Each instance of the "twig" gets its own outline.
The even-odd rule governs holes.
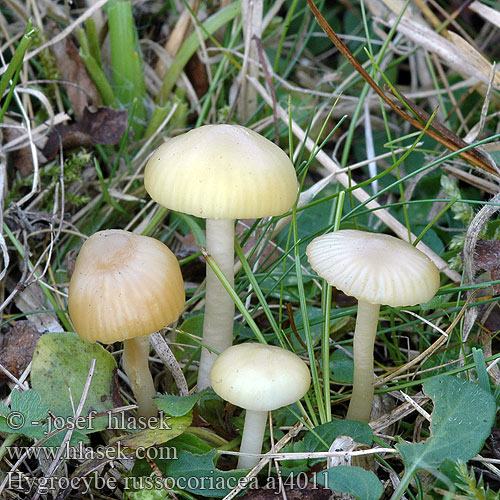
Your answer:
[[[373,79],[357,60],[344,43],[337,35],[325,19],[321,14],[312,0],[307,0],[309,6],[320,26],[334,44],[348,61],[381,98],[388,105],[400,116],[419,130],[424,130],[425,124],[401,109],[392,101]],[[488,158],[474,147],[460,153],[462,157],[474,165],[498,177],[499,173],[495,166],[490,164]],[[456,151],[464,147],[467,144],[460,138],[447,129],[446,135],[437,132],[430,128],[426,128],[425,133],[452,151]],[[408,100],[404,99],[405,103],[408,104]],[[414,106],[412,102],[412,111]]]
[[[263,469],[272,458],[269,453],[263,456],[263,457],[255,467],[251,469],[245,477],[245,481],[239,481],[239,485],[223,498],[223,500],[231,500],[246,488],[245,483],[249,484],[252,478],[256,477],[259,472]],[[274,450],[278,451],[281,449],[302,430],[303,426],[302,422],[297,422],[289,431],[286,435],[281,438],[274,446]],[[229,452],[220,452],[224,454]]]
[[[284,453],[277,453],[255,454],[243,453],[232,451],[218,451],[222,454],[239,456],[241,455],[257,457],[261,457],[268,460],[299,460],[310,459],[325,458],[325,459],[334,457],[341,458],[346,458],[354,456],[362,456],[380,453],[397,453],[397,450],[393,448],[388,448],[376,447],[376,448],[354,451],[336,451],[314,452],[298,453],[300,452]]]
[[[149,335],[150,342],[153,348],[165,365],[166,365],[173,377],[179,390],[179,394],[182,396],[186,396],[189,391],[186,380],[177,360],[174,355],[165,339],[163,337],[159,331]]]
[[[19,390],[27,390],[28,388],[27,384],[25,385],[6,369],[1,363],[0,365],[0,371],[2,372],[13,382],[21,389]]]
[[[381,386],[394,379],[398,375],[407,371],[412,367],[419,363],[424,361],[436,351],[448,338],[448,336],[464,314],[468,306],[472,301],[478,291],[471,295],[453,321],[440,338],[436,341],[424,351],[407,363],[397,369],[389,375],[375,380],[375,387]]]

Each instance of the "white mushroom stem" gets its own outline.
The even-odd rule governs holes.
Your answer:
[[[240,448],[240,453],[257,454],[261,453],[267,421],[268,411],[260,411],[246,410],[243,433]],[[258,457],[246,455],[240,455],[237,466],[238,469],[249,469],[254,467],[259,462],[260,458]]]
[[[234,302],[208,264],[206,268],[206,298],[203,331],[203,344],[220,353],[232,344],[233,338],[233,327],[235,307]],[[230,285],[234,287],[234,219],[206,219],[206,248],[209,255],[211,255],[225,276]],[[197,384],[198,392],[210,386],[209,375],[217,354],[206,348],[202,348]]]
[[[373,385],[374,375],[374,365],[373,356],[374,346],[378,323],[380,307],[380,304],[372,304],[359,299],[353,346],[354,368],[353,390],[346,418],[367,423],[370,421],[374,391]]]
[[[137,412],[137,416],[149,417],[156,416],[158,412],[158,408],[152,398],[156,393],[148,362],[149,352],[149,336],[144,336],[124,340],[124,348],[122,360],[123,368],[129,379],[138,407]]]

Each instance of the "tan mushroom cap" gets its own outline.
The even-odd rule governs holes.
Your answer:
[[[278,146],[252,130],[238,125],[205,125],[169,140],[155,151],[146,166],[144,180],[146,190],[157,203],[171,209],[203,218],[220,219],[253,218],[281,215],[291,209],[297,197],[298,185],[295,170],[289,158]]]
[[[259,411],[270,411],[294,403],[304,396],[310,386],[310,374],[307,365],[295,354],[279,347],[256,343],[246,343],[229,347],[220,354],[213,365],[210,375],[210,381],[213,389],[219,396],[235,405],[248,410]]]
[[[78,256],[70,282],[68,302],[70,316],[76,331],[83,338],[91,342],[97,341],[108,343],[151,334],[173,322],[180,316],[184,306],[185,298],[183,281],[179,265],[176,258],[166,245],[155,239],[121,230],[105,230],[93,234],[83,245]]]
[[[370,233],[356,230],[340,230],[315,238],[308,246],[306,252],[310,264],[315,271],[331,285],[349,295],[373,304],[380,304],[392,306],[406,306],[427,302],[435,295],[440,285],[439,271],[429,258],[413,246],[395,237],[383,234]]]

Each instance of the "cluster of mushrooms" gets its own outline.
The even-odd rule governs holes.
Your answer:
[[[206,251],[212,256],[230,285],[234,285],[234,219],[277,216],[288,212],[296,202],[298,185],[294,167],[287,155],[276,145],[250,129],[235,125],[207,125],[171,139],[157,149],[147,163],[144,178],[145,188],[154,200],[167,208],[206,219]],[[139,416],[153,416],[158,412],[153,397],[156,393],[148,365],[149,347],[148,335],[158,331],[177,320],[182,313],[185,303],[184,286],[179,263],[168,247],[156,239],[122,230],[110,230],[96,232],[81,247],[70,282],[68,308],[76,333],[90,342],[124,342],[122,362],[137,402]],[[358,299],[358,312],[354,337],[354,383],[347,418],[369,422],[373,397],[373,352],[380,305],[399,306],[416,304],[430,300],[439,287],[439,272],[433,263],[415,247],[394,237],[353,230],[341,230],[315,238],[307,247],[307,255],[312,268],[331,285]],[[310,385],[309,369],[301,358],[286,349],[259,343],[233,345],[234,302],[208,264],[206,275],[206,296],[201,356],[197,384],[198,391],[210,386],[222,398],[246,410],[238,468],[252,468],[259,460],[269,411],[294,403],[305,395]]]

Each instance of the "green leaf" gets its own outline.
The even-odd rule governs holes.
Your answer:
[[[481,388],[487,392],[491,393],[490,383],[483,351],[480,349],[472,348],[472,351],[478,377],[478,383]]]
[[[96,360],[95,369],[82,412],[81,417],[88,416],[91,411],[96,413],[108,411],[114,407],[112,399],[112,389],[116,367],[116,363],[112,355],[105,350],[101,345],[88,343],[74,333],[48,333],[39,338],[33,358],[31,377],[32,386],[38,393],[44,403],[49,405],[51,412],[65,422],[70,422],[74,415],[74,410],[79,404],[90,368],[92,360]],[[107,416],[97,418],[90,418],[85,422],[79,422],[78,431],[85,433],[99,431],[107,427],[108,420]]]
[[[493,159],[496,163],[496,164],[500,166],[500,151],[498,151],[492,150],[494,151],[489,151],[489,154]]]
[[[213,448],[197,436],[190,433],[188,428],[187,432],[186,432],[174,439],[168,444],[176,448],[178,452],[183,451],[187,451],[196,454],[202,454],[208,452]]]
[[[142,135],[146,113],[145,105],[146,85],[140,48],[132,10],[132,5],[130,1],[121,0],[108,5],[108,24],[113,77],[115,92],[118,100],[130,113],[133,108],[133,102],[136,101],[133,128],[139,139]]]
[[[353,358],[341,349],[336,349],[330,356],[330,360],[329,365],[333,380],[342,383],[352,384],[353,380],[354,364]],[[352,352],[352,347],[345,347],[346,350]]]
[[[335,439],[340,436],[349,436],[356,442],[370,446],[373,439],[373,434],[369,425],[358,421],[348,420],[333,420],[333,421],[320,425],[307,432],[304,438],[307,452],[323,451],[327,451]]]
[[[363,469],[359,467],[349,466],[339,466],[328,468],[317,475],[317,483],[337,492],[349,494],[361,500],[377,500],[383,495],[383,486],[374,473]]]
[[[303,471],[308,471],[308,459],[297,459],[295,460],[280,460],[280,472],[283,477],[292,477],[296,476]],[[303,440],[298,442],[290,443],[283,448],[282,448],[281,452],[286,453],[302,453],[306,452],[306,447]]]
[[[447,376],[441,376],[430,380],[424,384],[424,392],[434,400],[434,410],[432,414],[431,435],[425,442],[413,444],[400,444],[396,445],[406,465],[407,473],[412,472],[419,468],[437,468],[445,459],[460,460],[465,462],[475,456],[481,449],[490,432],[495,418],[496,406],[494,398],[476,384],[463,379]]]
[[[155,426],[150,427],[131,436],[120,440],[120,444],[124,447],[135,450],[141,448],[147,448],[153,446],[162,444],[180,435],[190,426],[192,419],[192,414],[172,418],[170,417],[164,417],[162,421]]]
[[[15,388],[12,393],[10,408],[0,402],[0,432],[15,434],[21,434],[27,437],[38,439],[45,437],[45,428],[44,421],[48,415],[49,405],[42,404],[40,396],[35,390],[31,389],[24,392],[20,392]]]
[[[126,498],[129,500],[166,500],[170,498],[170,494],[167,490],[163,489],[156,489],[150,488],[152,489],[145,489],[138,491],[132,492],[127,494]]]
[[[166,414],[174,417],[186,415],[203,396],[209,392],[212,393],[212,391],[204,390],[188,396],[166,395],[161,395],[155,398],[155,401],[160,410],[161,410]]]
[[[323,325],[323,314],[321,308],[311,306],[307,306],[307,313],[313,345],[316,345],[319,341],[321,337]],[[302,315],[302,311],[298,311],[295,315],[294,319],[297,332],[304,344],[305,342],[305,338],[304,323]],[[292,341],[292,346],[296,349],[300,349],[302,346],[294,334],[291,339]]]
[[[215,467],[216,450],[212,450],[202,455],[197,455],[184,451],[180,452],[177,460],[165,461],[159,465],[161,472],[173,480],[178,488],[191,493],[208,497],[225,497],[231,490],[235,488],[246,474],[246,471],[221,471]]]

